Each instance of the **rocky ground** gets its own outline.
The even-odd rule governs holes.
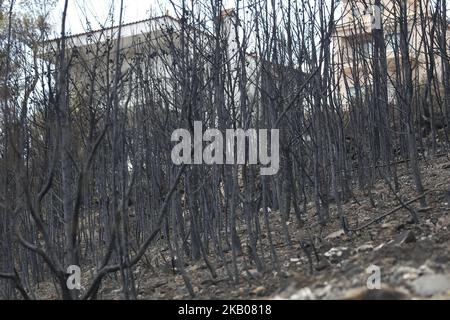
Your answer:
[[[224,268],[218,268],[218,278],[213,280],[203,263],[186,267],[199,299],[259,299],[263,298],[288,299],[336,299],[354,296],[359,292],[358,288],[365,288],[369,275],[367,268],[373,265],[379,266],[382,286],[389,287],[404,293],[408,298],[419,299],[450,299],[450,162],[446,156],[422,162],[424,186],[429,192],[427,196],[428,210],[420,211],[418,202],[410,203],[409,208],[416,211],[420,223],[412,223],[411,214],[408,209],[403,208],[359,231],[346,236],[340,228],[337,219],[323,228],[316,223],[316,217],[312,216],[313,209],[310,203],[310,217],[307,221],[305,230],[298,229],[293,216],[289,224],[292,240],[292,246],[287,246],[278,236],[277,250],[281,271],[262,274],[253,269],[245,271],[244,258],[239,258],[243,279],[238,285],[231,286],[226,280]],[[360,193],[355,195],[358,201],[351,200],[343,207],[352,228],[363,225],[368,221],[392,211],[400,205],[398,200],[384,183],[379,182],[372,193],[376,207],[372,206],[367,196]],[[140,299],[174,299],[189,298],[181,277],[160,273],[156,274],[145,270],[142,275]],[[299,239],[305,238],[305,233],[309,234],[318,252],[319,262],[313,257],[314,270],[311,275],[309,262],[299,244]],[[403,203],[415,198],[414,185],[409,175],[400,175],[402,187],[399,193]],[[281,222],[277,213],[273,211],[270,215],[274,235],[281,234]],[[335,208],[331,209],[335,216]]]
[[[274,211],[270,215],[273,237],[277,250],[280,272],[273,271],[262,274],[248,267],[245,255],[238,257],[238,265],[242,276],[239,284],[229,284],[225,267],[212,260],[216,267],[218,276],[214,280],[202,260],[194,265],[187,265],[186,270],[191,280],[197,299],[330,299],[355,298],[365,288],[369,275],[367,268],[374,265],[379,267],[382,287],[395,289],[394,297],[417,299],[450,299],[450,160],[446,155],[422,162],[423,183],[427,191],[428,208],[420,211],[418,200],[409,204],[407,209],[399,205],[399,201],[384,183],[378,182],[373,191],[373,199],[376,206],[372,206],[367,196],[359,192],[355,193],[355,199],[348,201],[343,207],[351,228],[355,229],[383,215],[387,216],[369,225],[361,230],[344,235],[336,216],[335,207],[331,207],[332,211],[331,223],[322,228],[318,223],[311,203],[304,229],[298,228],[293,214],[288,224],[293,245],[288,246],[282,237],[280,214]],[[172,268],[165,267],[158,252],[152,252],[147,256],[155,258],[144,260],[135,271],[139,299],[190,299],[181,275],[174,275]],[[403,164],[399,171],[402,188],[398,194],[404,204],[416,197],[412,181]],[[110,278],[104,283],[99,299],[120,299],[122,295],[114,278]],[[309,260],[300,246],[300,239],[306,239],[313,243],[319,257],[319,262],[312,254],[313,268],[311,273]],[[419,223],[413,223],[410,210],[415,210],[419,219]],[[265,259],[270,266],[270,252],[267,247]]]

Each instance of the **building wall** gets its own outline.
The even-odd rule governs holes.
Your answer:
[[[355,14],[353,8],[364,8],[360,1],[344,0],[342,4],[342,18],[338,24],[333,39],[334,61],[335,74],[339,85],[339,89],[344,105],[348,103],[348,99],[355,90],[354,80],[359,79],[371,85],[372,65],[371,53],[372,48],[372,11],[361,9]],[[431,44],[431,29],[432,23],[431,14],[422,2],[423,9],[427,17],[424,23],[419,19],[419,0],[407,0],[408,31],[409,41],[409,52],[411,64],[413,68],[413,81],[422,85],[427,79],[427,61],[430,57],[424,47],[424,40]],[[394,81],[396,76],[396,67],[395,52],[399,53],[399,46],[400,36],[398,24],[393,13],[395,9],[392,0],[382,0],[381,21],[384,33],[389,77]],[[435,77],[442,83],[442,59],[436,52],[433,57],[435,61]],[[447,52],[450,52],[450,24],[447,36]],[[392,99],[394,90],[392,84],[388,82],[388,90]]]

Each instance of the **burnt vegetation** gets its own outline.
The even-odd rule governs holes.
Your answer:
[[[288,248],[306,261],[297,272],[314,276],[327,266],[317,242],[326,236],[320,232],[332,224],[348,237],[360,237],[368,226],[381,229],[379,213],[393,214],[375,195],[381,183],[399,210],[406,212],[405,220],[417,224],[424,222],[419,212],[430,212],[430,193],[450,194],[449,182],[430,187],[421,165],[436,158],[448,157],[450,126],[450,79],[448,2],[444,0],[393,0],[387,8],[381,0],[370,3],[383,7],[381,27],[373,29],[361,24],[366,17],[348,17],[353,1],[313,1],[307,0],[237,1],[231,11],[220,0],[170,1],[170,14],[152,17],[138,23],[122,23],[123,0],[118,8],[119,22],[78,35],[69,35],[66,22],[68,1],[65,0],[57,38],[46,21],[55,4],[50,1],[31,1],[24,9],[22,1],[0,0],[0,299],[97,299],[116,289],[118,298],[135,299],[143,297],[142,278],[161,277],[182,279],[184,293],[192,297],[203,297],[193,267],[207,270],[204,285],[225,285],[235,289],[273,272],[281,279],[285,273],[283,249]],[[280,129],[280,172],[271,176],[260,176],[260,165],[173,165],[171,133],[181,127],[193,133],[195,121],[202,121],[204,128],[216,128],[224,134],[226,129]],[[68,267],[74,265],[82,267],[82,287],[78,290],[67,289]],[[367,198],[370,204],[366,221],[359,221],[350,205],[360,206]],[[145,297],[151,297],[154,289],[165,286],[169,280],[152,284]],[[261,288],[255,295],[270,295]],[[411,182],[405,190],[404,178]]]

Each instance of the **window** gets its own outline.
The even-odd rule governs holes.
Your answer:
[[[392,83],[388,83],[387,87],[388,91],[388,100],[390,103],[395,102],[396,96],[396,89]]]
[[[349,87],[347,94],[348,94],[348,98],[353,99],[357,97],[357,92],[358,94],[357,87],[351,86],[353,87]],[[365,86],[360,86],[359,89],[359,95],[363,97],[365,94],[366,90]]]
[[[359,57],[359,59],[367,59],[372,57],[373,50],[372,39],[361,39],[357,42],[354,42],[353,56],[356,58]]]
[[[371,57],[372,57],[373,50],[372,39],[368,40],[365,40],[362,44],[362,53],[366,58]]]
[[[386,37],[385,42],[386,40],[386,50],[389,51],[394,51],[394,49],[398,48],[400,40],[400,34],[398,33],[390,33],[392,34],[387,34]]]
[[[356,88],[354,87],[350,87],[348,91],[348,94],[349,98],[355,98],[356,96]]]

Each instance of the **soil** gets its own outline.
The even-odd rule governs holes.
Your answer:
[[[262,250],[268,271],[263,273],[256,271],[245,253],[237,257],[237,266],[241,275],[239,283],[230,282],[224,265],[211,257],[218,276],[214,279],[203,261],[192,264],[186,264],[185,269],[192,283],[196,299],[334,299],[351,298],[366,290],[367,281],[374,267],[379,268],[381,285],[385,289],[401,293],[404,297],[414,299],[450,299],[450,163],[448,155],[422,161],[421,167],[424,187],[428,193],[426,197],[428,208],[421,211],[418,200],[392,213],[360,230],[345,234],[341,229],[335,205],[330,206],[330,222],[322,227],[314,213],[313,203],[309,204],[303,227],[299,228],[295,216],[291,214],[288,226],[292,245],[287,245],[283,235],[280,214],[276,211],[271,211],[269,217],[279,268],[278,272],[272,262],[267,237],[262,240]],[[182,277],[175,272],[163,258],[164,253],[151,251],[135,270],[138,299],[191,299]],[[382,215],[390,212],[401,204],[387,185],[381,181],[374,186],[372,193],[375,207],[363,192],[355,192],[354,197],[342,206],[348,220],[350,229],[356,229]],[[398,195],[404,204],[417,197],[412,179],[405,163],[399,167],[399,178],[401,185]],[[123,299],[117,280],[111,277],[105,279],[98,299]],[[302,240],[311,254],[312,265],[300,244]],[[410,210],[417,213],[418,222],[414,223]],[[244,230],[240,230],[241,239],[245,239]],[[226,257],[231,260],[231,252],[225,252]],[[317,251],[318,261],[313,253],[313,247]],[[247,246],[243,243],[244,252]]]

